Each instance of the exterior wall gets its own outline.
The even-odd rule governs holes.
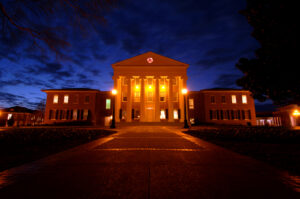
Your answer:
[[[190,99],[194,99],[194,110],[189,109],[189,118],[196,122],[203,123],[228,124],[229,125],[256,125],[256,119],[254,101],[251,96],[249,91],[237,90],[215,90],[207,90],[196,92],[192,92],[189,96]],[[247,95],[247,104],[242,104],[242,95]],[[235,104],[232,103],[231,95],[236,95],[237,103]],[[211,103],[211,98],[213,95],[215,99],[215,102]],[[225,102],[222,102],[222,96],[226,97],[225,98]],[[246,115],[248,115],[250,110],[250,117]]]
[[[88,121],[93,124],[97,124],[96,109],[96,101],[98,92],[94,91],[78,91],[56,90],[46,90],[47,96],[45,114],[45,124],[63,123],[79,121]],[[88,110],[88,116],[85,120],[81,115],[84,115],[84,110]],[[53,103],[54,95],[58,95],[58,103]],[[64,103],[64,95],[68,95],[69,99],[68,103]],[[85,102],[85,97],[89,95],[89,102]],[[78,118],[74,117],[75,112],[77,112]],[[49,115],[51,110],[51,116]]]

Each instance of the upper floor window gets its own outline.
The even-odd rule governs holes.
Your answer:
[[[148,91],[147,96],[147,101],[151,102],[152,100],[153,102],[153,92],[152,91]]]
[[[211,103],[215,103],[215,96],[211,96]]]
[[[242,102],[243,104],[247,104],[247,96],[246,95],[242,95]]]
[[[194,99],[189,99],[189,109],[194,109]]]
[[[78,104],[79,100],[79,95],[77,94],[75,95],[74,96],[74,104]]]
[[[58,103],[58,95],[54,95],[53,99],[53,103],[56,104]]]
[[[237,102],[236,95],[232,95],[232,104],[236,104]]]
[[[111,99],[106,99],[106,109],[110,109],[111,107]]]
[[[67,104],[68,104],[69,100],[69,95],[64,95],[64,103]]]
[[[221,101],[222,103],[226,103],[226,97],[225,96],[221,96]]]
[[[90,96],[85,96],[85,103],[89,103],[90,101]]]

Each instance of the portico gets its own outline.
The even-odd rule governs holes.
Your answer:
[[[111,65],[114,70],[113,81],[114,79],[114,87],[117,91],[115,107],[116,113],[116,122],[124,121],[125,122],[158,122],[162,121],[167,122],[183,122],[184,116],[183,114],[184,104],[183,96],[181,92],[182,88],[186,88],[187,77],[186,72],[189,65],[157,54],[152,52],[149,52]]]

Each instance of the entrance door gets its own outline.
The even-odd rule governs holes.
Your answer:
[[[146,106],[145,117],[145,121],[148,122],[154,122],[155,118],[155,115],[154,108],[151,106],[147,107]]]

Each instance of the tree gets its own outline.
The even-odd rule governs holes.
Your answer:
[[[21,35],[25,37],[30,38],[33,45],[41,49],[48,47],[57,54],[60,54],[62,50],[71,44],[67,41],[68,32],[77,31],[75,30],[69,30],[70,27],[77,28],[83,32],[88,23],[93,26],[97,23],[105,23],[104,13],[111,8],[116,0],[8,0],[0,2],[0,15],[2,31],[0,34],[0,42],[7,37],[14,37],[16,38]]]
[[[247,6],[245,10],[239,11],[242,15],[246,16],[249,23],[254,29],[251,35],[260,43],[261,47],[256,50],[256,58],[253,59],[241,58],[235,66],[245,74],[242,78],[237,80],[237,84],[242,87],[251,91],[254,97],[260,101],[264,101],[267,99],[271,99],[276,104],[286,104],[298,102],[300,101],[300,80],[299,75],[296,71],[298,58],[296,52],[298,37],[296,29],[298,25],[297,8],[294,4],[288,1],[272,0],[247,0]]]

